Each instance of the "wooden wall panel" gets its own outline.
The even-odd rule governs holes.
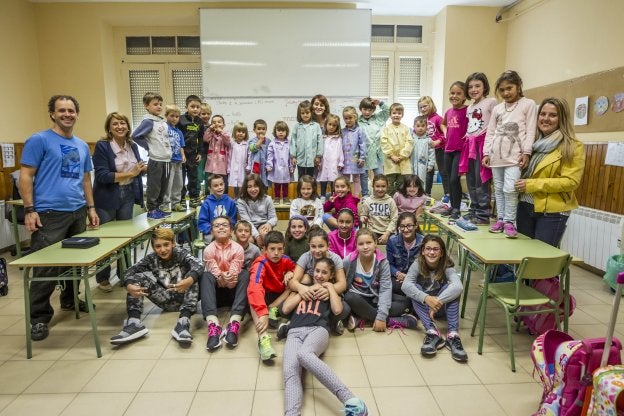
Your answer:
[[[620,214],[624,216],[624,167],[605,165],[604,163],[607,149],[607,143],[594,144],[585,144],[586,156],[586,165],[581,183],[576,193],[580,205],[596,209]]]

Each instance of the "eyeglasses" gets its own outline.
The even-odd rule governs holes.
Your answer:
[[[229,227],[229,223],[214,223],[212,227],[216,229],[217,228],[227,228]]]
[[[434,253],[442,251],[440,247],[424,247],[423,250],[425,252],[430,252]]]
[[[415,224],[404,224],[406,225],[401,225],[397,228],[402,231],[406,230],[410,230],[414,228],[415,226]]]

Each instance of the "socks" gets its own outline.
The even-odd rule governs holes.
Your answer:
[[[450,331],[449,333],[448,331],[447,338],[450,338],[459,337],[459,336],[458,332],[454,331]]]
[[[219,322],[218,317],[213,315],[210,315],[206,317],[206,320],[208,324],[208,326],[211,322],[218,326],[219,326]]]
[[[235,315],[231,315],[229,323],[230,322],[236,321],[241,322],[242,320],[242,316],[237,314],[233,314]]]

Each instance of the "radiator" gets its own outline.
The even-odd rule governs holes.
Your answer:
[[[572,212],[568,220],[566,230],[561,242],[561,248],[575,256],[580,258],[587,264],[601,270],[605,269],[609,256],[620,253],[622,249],[621,244],[623,232],[624,216],[585,207],[580,207]]]

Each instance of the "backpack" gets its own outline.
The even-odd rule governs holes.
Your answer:
[[[612,415],[619,415],[623,414],[624,390],[624,367],[618,365],[614,366],[608,366],[600,368],[593,373],[593,394],[586,414],[589,416],[599,416],[607,414]]]
[[[533,376],[536,372],[540,378],[543,387],[542,402],[546,399],[553,390],[555,374],[555,352],[557,348],[561,343],[574,340],[571,336],[563,332],[555,330],[549,330],[539,336],[533,341],[531,352],[531,358],[534,364]]]
[[[0,258],[0,296],[6,296],[8,293],[8,274],[6,265],[6,261],[4,258]]]
[[[555,314],[535,314],[523,317],[522,321],[532,334],[542,334],[549,330],[556,329]],[[557,300],[560,282],[558,278],[554,277],[547,279],[539,280],[535,281],[533,288],[537,290],[552,299]],[[549,308],[545,304],[538,306],[531,306],[521,308],[525,311],[534,311]],[[569,311],[569,316],[573,316],[572,315],[576,305],[576,299],[570,294]],[[564,317],[564,306],[562,302],[559,309],[560,322],[562,322]]]

